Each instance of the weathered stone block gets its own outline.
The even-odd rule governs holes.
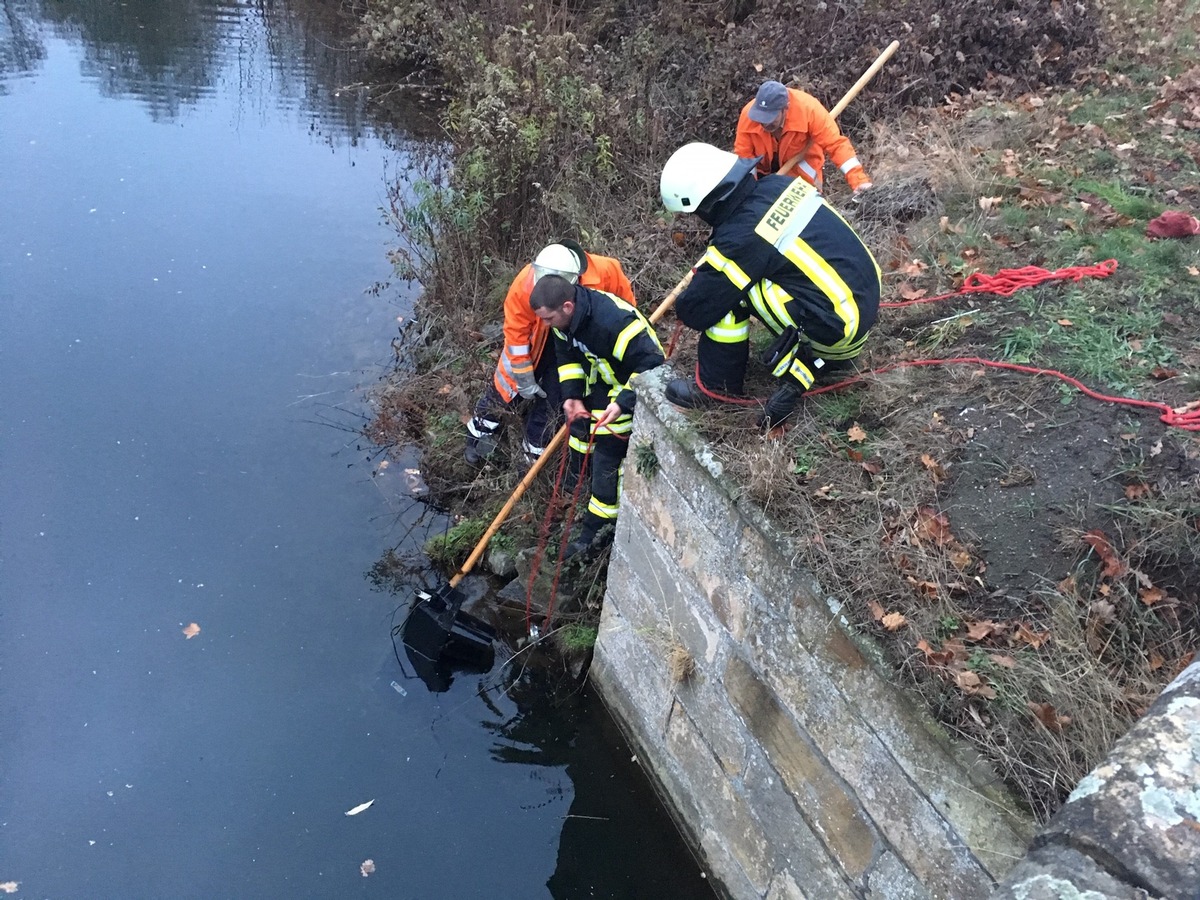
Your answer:
[[[802,815],[822,838],[850,879],[859,880],[875,854],[877,837],[857,799],[801,731],[775,695],[741,659],[732,656],[725,672],[724,682],[732,703],[742,716],[748,732],[763,749],[788,789],[795,797]]]
[[[677,707],[673,712],[665,737],[665,749],[674,757],[682,771],[687,773],[689,790],[703,814],[706,845],[704,850],[709,859],[727,855],[734,866],[720,870],[720,876],[727,885],[738,880],[738,874],[752,885],[755,897],[763,894],[773,873],[770,846],[763,823],[757,819],[751,808],[716,761],[699,731],[683,709]]]

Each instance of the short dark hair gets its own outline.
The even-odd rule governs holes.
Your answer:
[[[575,286],[564,278],[556,275],[547,274],[538,280],[531,293],[529,301],[530,308],[534,310],[543,309],[554,311],[561,309],[564,303],[574,297]]]

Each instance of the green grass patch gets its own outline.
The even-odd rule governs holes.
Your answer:
[[[426,541],[423,549],[432,562],[441,566],[457,568],[466,559],[482,537],[488,526],[492,516],[463,519],[444,533],[433,537]]]

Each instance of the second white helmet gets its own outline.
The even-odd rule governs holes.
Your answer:
[[[684,145],[675,151],[665,165],[661,175],[660,188],[663,203],[670,212],[696,212],[707,197],[710,204],[727,196],[746,174],[756,166],[758,159],[746,159],[707,143],[695,142]]]
[[[577,254],[560,242],[544,247],[536,256],[532,265],[535,285],[541,277],[548,275],[556,275],[564,278],[573,284],[577,282],[583,267]]]

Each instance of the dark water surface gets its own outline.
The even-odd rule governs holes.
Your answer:
[[[386,128],[372,121],[342,36],[314,2],[227,4],[213,0],[0,0],[0,883],[19,881],[18,898],[197,897],[704,897],[708,888],[596,700],[586,693],[555,702],[529,678],[503,691],[497,676],[460,676],[444,694],[402,677],[388,633],[399,597],[375,589],[365,575],[388,548],[422,538],[437,519],[407,497],[395,468],[376,476],[353,436],[368,388],[391,359],[390,341],[411,297],[363,290],[389,274],[385,253],[393,235],[378,221],[387,171],[402,170],[417,119]],[[343,813],[372,798],[375,805],[353,818]]]

